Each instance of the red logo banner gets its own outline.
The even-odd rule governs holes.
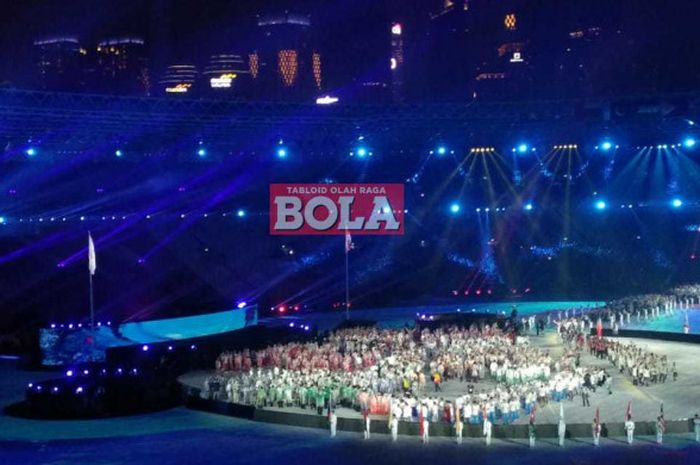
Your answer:
[[[355,235],[402,235],[404,231],[404,184],[375,184],[371,183],[353,184],[320,184],[295,183],[291,184],[270,184],[270,235],[340,235],[346,232]]]

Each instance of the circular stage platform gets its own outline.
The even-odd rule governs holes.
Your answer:
[[[623,426],[628,402],[632,402],[633,415],[636,426],[635,435],[655,435],[655,423],[662,401],[667,425],[667,433],[686,433],[692,430],[692,416],[700,411],[700,370],[695,369],[700,356],[700,344],[643,339],[624,338],[624,342],[630,342],[656,354],[667,355],[671,362],[676,362],[679,376],[676,381],[671,380],[646,387],[635,386],[628,377],[617,372],[607,360],[598,359],[584,351],[581,361],[582,366],[606,368],[612,375],[612,394],[601,388],[590,396],[591,407],[583,407],[579,397],[563,402],[567,427],[567,437],[590,437],[592,422],[597,406],[600,410],[603,436],[624,436]],[[329,428],[326,415],[319,415],[314,411],[294,407],[288,408],[257,408],[219,400],[203,399],[200,394],[203,382],[213,371],[189,372],[179,378],[187,397],[187,405],[192,408],[266,422],[321,428]],[[551,401],[537,410],[537,433],[539,437],[556,437],[560,403]],[[494,424],[493,437],[527,438],[528,415],[522,414],[514,424],[508,425]],[[361,413],[348,408],[337,408],[338,430],[362,432],[363,426]],[[532,345],[548,351],[555,357],[564,350],[556,332],[548,331],[542,337],[531,336],[529,341]],[[451,400],[465,392],[467,384],[456,381],[449,381],[444,384],[440,397]],[[432,423],[431,436],[454,436],[452,425],[445,423]],[[387,416],[373,416],[372,432],[389,433]],[[418,423],[401,421],[398,433],[408,435],[418,435]],[[464,436],[481,437],[481,425],[465,425]],[[488,382],[476,384],[477,388],[488,386]]]

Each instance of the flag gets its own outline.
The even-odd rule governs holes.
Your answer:
[[[600,425],[600,416],[599,407],[597,407],[594,421],[596,425],[596,427],[599,427]]]
[[[666,424],[664,416],[663,403],[664,402],[661,402],[660,409],[660,429],[663,434],[665,432]]]
[[[91,275],[95,275],[97,265],[96,260],[96,256],[94,243],[90,233],[88,233],[88,249],[89,271]]]
[[[599,315],[596,325],[596,330],[597,336],[598,338],[602,338],[603,332],[603,325],[601,319]]]
[[[347,228],[346,227],[345,234],[345,249],[346,255],[350,250],[354,249],[354,245],[352,241],[352,238]]]
[[[690,328],[688,312],[686,311],[685,317],[684,328],[688,333]]]
[[[564,414],[563,403],[560,402],[560,411],[559,416],[560,420],[564,420]]]
[[[626,421],[631,420],[632,414],[631,401],[629,401],[628,404],[625,417]]]
[[[529,421],[534,424],[535,423],[536,409],[537,407],[535,406],[531,412],[530,415]]]

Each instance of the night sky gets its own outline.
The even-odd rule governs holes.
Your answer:
[[[146,38],[151,63],[157,67],[173,61],[183,60],[200,64],[211,54],[223,51],[245,53],[254,46],[255,15],[261,13],[287,10],[311,15],[314,33],[314,43],[323,44],[323,53],[338,58],[327,64],[334,67],[334,74],[349,77],[363,74],[357,67],[370,66],[377,60],[387,63],[386,25],[389,21],[385,1],[359,0],[337,2],[260,0],[119,0],[28,0],[24,1],[2,0],[4,13],[0,19],[0,78],[4,81],[18,82],[17,73],[32,73],[31,56],[32,41],[38,38],[55,35],[77,36],[84,45],[92,46],[99,40],[107,36],[135,34]]]
[[[427,33],[430,13],[440,9],[441,0],[118,0],[1,0],[3,14],[0,20],[0,84],[22,87],[36,71],[33,64],[32,43],[36,38],[61,34],[77,36],[89,49],[101,38],[117,35],[133,34],[146,37],[151,71],[157,76],[167,64],[182,60],[202,67],[209,55],[225,51],[244,54],[256,47],[255,14],[287,10],[311,15],[314,44],[324,54],[324,80],[333,89],[388,72],[389,40],[388,29],[392,21],[404,22],[407,65],[419,89],[440,64],[432,62],[421,67],[410,68],[424,59],[426,50],[435,49],[434,37]],[[602,26],[605,31],[618,34],[620,40],[605,46],[602,74],[619,64],[629,66],[629,76],[653,76],[654,84],[639,89],[655,91],[686,91],[700,88],[700,62],[697,58],[700,40],[696,25],[699,9],[695,0],[568,0],[564,2],[552,0],[506,0],[495,2],[472,0],[471,4],[499,10],[496,23],[487,22],[484,9],[472,8],[478,14],[474,19],[482,30],[498,32],[503,7],[518,12],[535,60],[539,60],[541,72],[547,77],[553,75],[553,69],[542,65],[557,60],[570,31],[593,26]],[[471,35],[465,44],[454,46],[457,51],[477,46]],[[487,53],[493,55],[500,42],[487,40]],[[447,61],[459,61],[459,54],[451,56]],[[628,92],[639,91],[633,85]]]

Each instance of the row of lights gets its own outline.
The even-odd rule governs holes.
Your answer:
[[[461,204],[457,202],[453,202],[449,208],[450,213],[455,214],[459,214],[462,208]],[[479,207],[475,208],[475,213],[481,213],[482,211],[487,213],[491,212],[492,209],[489,207]],[[529,202],[523,206],[523,210],[530,211],[534,209],[534,205]],[[507,207],[497,207],[492,210],[496,212],[505,212]]]
[[[46,221],[53,222],[59,221],[64,222],[68,221],[72,217],[40,217],[35,220],[38,222],[42,222]],[[107,215],[105,216],[97,217],[104,221],[108,221],[110,220],[115,221],[120,219],[125,220],[132,215],[124,215],[120,216],[112,215]],[[235,216],[242,218],[247,217],[247,211],[244,209],[239,209],[235,212]],[[27,218],[21,217],[17,220],[21,223],[28,222],[34,222],[35,218]],[[7,224],[9,220],[7,217],[0,216],[0,225]],[[81,216],[76,218],[80,221],[85,221],[91,219],[85,216]],[[180,219],[186,218],[189,214],[183,213],[179,214]],[[154,215],[148,214],[143,217],[148,220],[152,219]],[[202,217],[207,218],[211,215],[208,213],[203,213]],[[228,216],[230,214],[225,212],[220,215],[224,217]]]
[[[280,313],[284,313],[288,311],[297,311],[301,310],[301,306],[298,304],[294,305],[290,305],[280,304],[281,305],[269,307],[272,312],[276,311]]]
[[[600,200],[595,201],[594,205],[595,209],[601,211],[606,210],[609,206],[607,202],[602,199],[598,199]],[[681,208],[684,204],[683,200],[679,198],[672,198],[669,203],[672,208],[676,209]],[[619,208],[626,208],[630,209],[634,208],[632,204],[621,204]]]
[[[697,143],[696,139],[692,137],[688,137],[681,142],[674,144],[661,144],[654,146],[658,149],[663,149],[680,147],[684,147],[690,149],[695,147]],[[364,158],[373,155],[373,152],[364,145],[358,145],[348,154],[353,157]],[[607,152],[614,148],[619,149],[619,145],[608,139],[605,139],[595,146],[595,149]],[[536,147],[531,147],[528,143],[522,142],[512,148],[512,152],[523,154],[536,151]],[[277,158],[282,159],[287,158],[289,152],[283,140],[279,140],[275,152]],[[442,156],[448,154],[454,154],[456,151],[448,149],[446,145],[439,145],[428,153]],[[469,153],[492,153],[496,151],[495,147],[486,146],[484,147],[472,147]],[[201,140],[197,148],[196,153],[199,158],[205,158],[209,153]],[[555,149],[577,149],[579,144],[560,144],[552,146]],[[29,157],[35,157],[38,153],[38,148],[34,147],[30,147],[25,150],[25,154]],[[118,158],[122,158],[125,153],[122,149],[116,149],[114,155]],[[651,146],[637,146],[637,149],[646,148],[655,148],[652,144]],[[365,138],[361,137],[357,140],[362,140]]]
[[[84,325],[81,323],[75,324],[71,323],[65,324],[61,324],[51,323],[50,326],[51,329],[81,329],[83,326],[88,327],[88,324]],[[97,322],[96,325],[98,327],[102,327],[104,323],[100,322]],[[105,326],[111,326],[111,321],[107,321]]]
[[[294,322],[290,322],[288,326],[291,328],[297,328],[301,329],[305,331],[309,331],[310,330],[310,326],[309,325],[297,324]]]
[[[493,209],[489,207],[477,207],[474,212],[479,213],[483,212],[488,213],[492,211],[499,212],[505,212],[507,207],[497,207]],[[601,211],[606,210],[609,206],[606,200],[602,199],[599,199],[594,202],[594,209]],[[670,206],[675,209],[678,209],[684,206],[684,201],[680,198],[676,197],[669,201]],[[461,204],[457,202],[450,203],[449,209],[450,213],[455,214],[455,215],[461,212],[462,208]],[[527,212],[533,211],[535,207],[532,202],[528,202],[523,205],[522,209]],[[626,208],[633,209],[633,204],[621,204],[619,208]]]

